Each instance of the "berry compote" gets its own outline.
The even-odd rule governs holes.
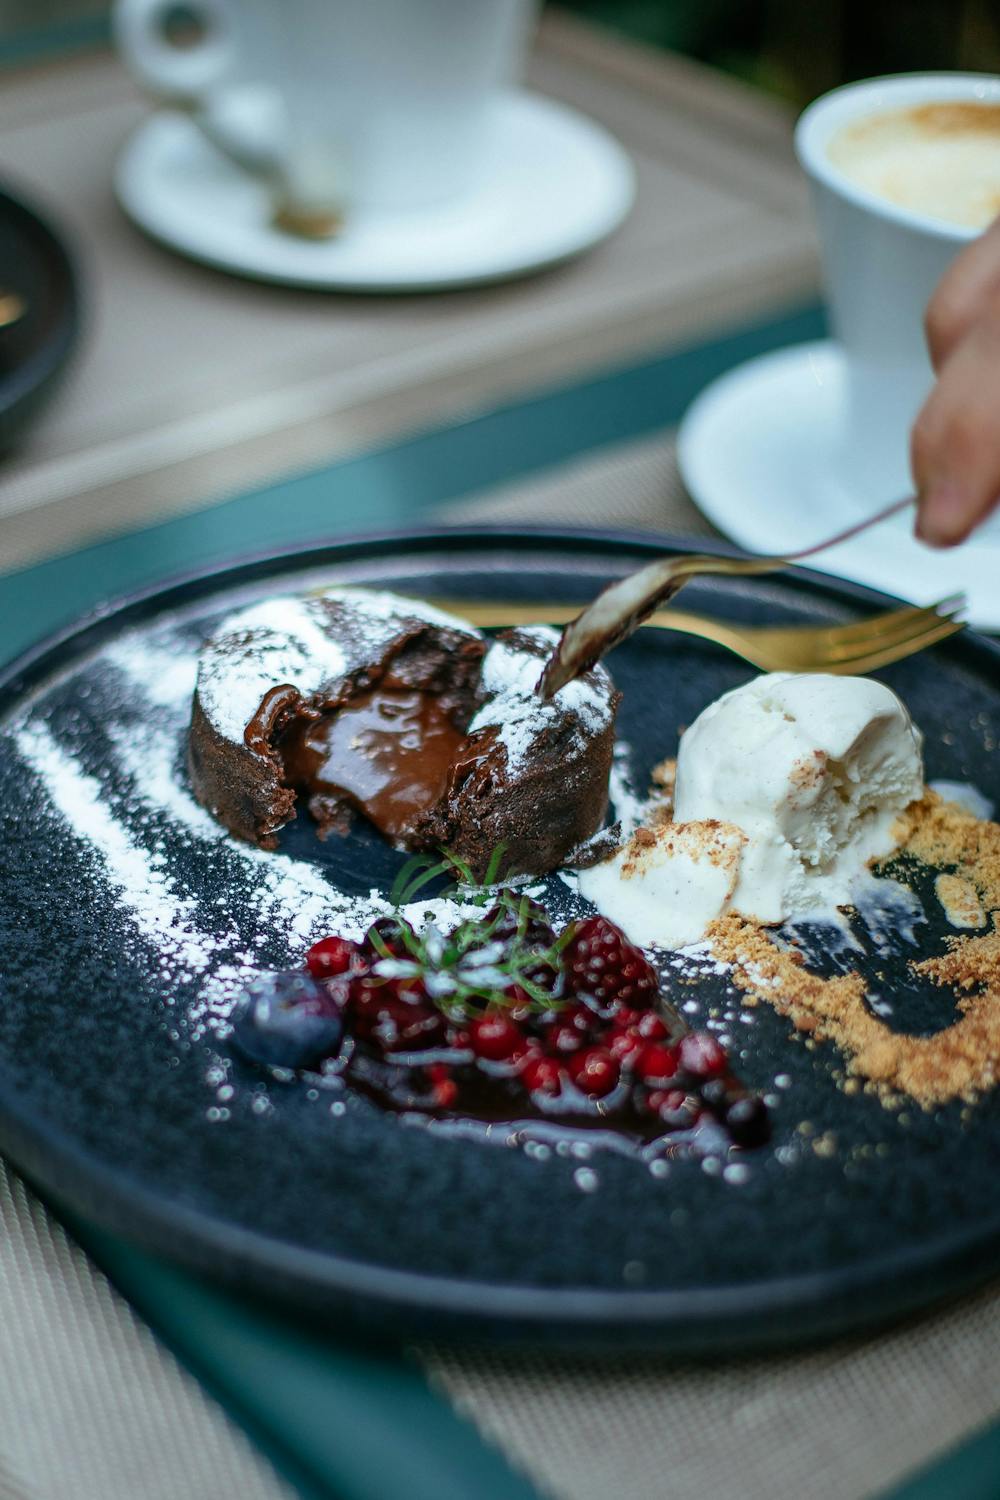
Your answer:
[[[315,944],[306,956],[308,998],[296,996],[307,1035],[296,1049],[296,1005],[282,1011],[281,1040],[289,1068],[315,1065],[318,988],[342,1024],[330,1028],[326,1067],[389,1107],[449,1118],[502,1122],[541,1120],[560,1127],[614,1129],[642,1142],[684,1136],[708,1125],[729,1144],[750,1148],[768,1140],[769,1124],[764,1102],[736,1079],[725,1050],[711,1033],[690,1030],[661,994],[657,973],[644,954],[609,920],[597,915],[570,923],[557,934],[541,906],[513,890],[502,890],[491,907],[447,933],[430,926],[419,934],[400,917],[381,917],[358,944],[332,933]],[[265,1046],[253,1047],[254,1008],[238,1010],[236,1039],[245,1056],[280,1062],[273,1024]]]

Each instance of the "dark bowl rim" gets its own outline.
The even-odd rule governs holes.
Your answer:
[[[47,211],[41,211],[18,192],[13,192],[0,187],[0,210],[25,224],[33,237],[44,245],[45,252],[61,284],[61,306],[56,310],[54,325],[43,340],[22,360],[0,378],[0,422],[4,429],[4,440],[9,443],[16,432],[22,407],[26,409],[43,393],[65,364],[78,338],[80,327],[79,298],[79,278],[75,263],[64,239],[54,228]]]

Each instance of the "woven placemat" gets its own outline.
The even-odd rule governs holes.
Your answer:
[[[829,1500],[860,1500],[883,1491],[996,1416],[1000,1375],[1000,1287],[994,1287],[946,1310],[893,1331],[803,1354],[702,1364],[648,1358],[608,1361],[503,1355],[487,1350],[422,1349],[419,1354],[437,1387],[544,1492],[561,1500],[645,1500],[669,1496],[671,1500],[801,1499],[810,1494]]]
[[[292,1493],[242,1432],[164,1348],[16,1174],[0,1162],[0,1500],[217,1500],[229,1494],[243,1500],[292,1500]]]

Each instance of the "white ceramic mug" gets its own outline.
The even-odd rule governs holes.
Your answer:
[[[958,251],[981,231],[914,212],[865,189],[834,165],[827,152],[833,138],[849,124],[880,113],[935,102],[1000,102],[1000,78],[975,74],[939,73],[890,76],[847,85],[823,96],[807,108],[797,124],[795,142],[799,160],[810,179],[818,224],[831,327],[846,356],[846,424],[839,446],[839,480],[870,509],[913,490],[909,464],[909,430],[934,381],[923,333],[923,315],[937,283]]]
[[[393,210],[419,209],[461,194],[470,187],[487,156],[495,96],[518,81],[536,7],[535,0],[193,0],[185,7],[202,21],[202,36],[187,49],[172,45],[165,31],[172,0],[118,0],[113,14],[118,48],[139,81],[159,97],[188,109],[213,141],[243,166],[266,170],[274,180],[281,213],[335,219],[357,206]]]

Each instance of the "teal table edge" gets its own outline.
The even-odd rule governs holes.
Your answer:
[[[63,1220],[116,1287],[258,1445],[283,1477],[307,1500],[468,1500],[473,1491],[478,1500],[539,1500],[535,1488],[430,1386],[416,1362],[394,1351],[338,1343],[325,1331],[320,1333],[206,1283],[65,1213]]]
[[[165,582],[171,577],[267,551],[329,541],[352,532],[403,529],[431,507],[516,480],[601,447],[644,437],[675,425],[696,394],[720,374],[759,354],[822,335],[821,312],[811,307],[702,342],[598,373],[572,386],[547,389],[515,402],[329,465],[298,474],[165,521],[105,539],[0,576],[0,619],[3,623],[2,656],[11,659],[37,639],[124,594]]]
[[[822,314],[811,307],[586,379],[310,472],[156,525],[105,540],[0,577],[0,618],[4,623],[4,654],[8,659],[48,633],[122,595],[240,555],[333,538],[355,530],[360,516],[369,530],[404,525],[432,506],[544,469],[579,454],[671,427],[698,392],[719,374],[760,353],[823,335]],[[67,1217],[68,1227],[118,1289],[261,1447],[282,1474],[309,1500],[513,1500],[537,1500],[537,1491],[429,1386],[423,1372],[403,1355],[349,1346],[209,1285],[89,1224]],[[1000,1423],[958,1447],[888,1494],[885,1500],[928,1500],[933,1495],[979,1500],[996,1495],[1000,1464]]]
[[[12,69],[58,59],[77,53],[107,47],[112,43],[110,18],[105,15],[95,15],[35,26],[25,26],[12,30],[0,39],[0,70]]]

